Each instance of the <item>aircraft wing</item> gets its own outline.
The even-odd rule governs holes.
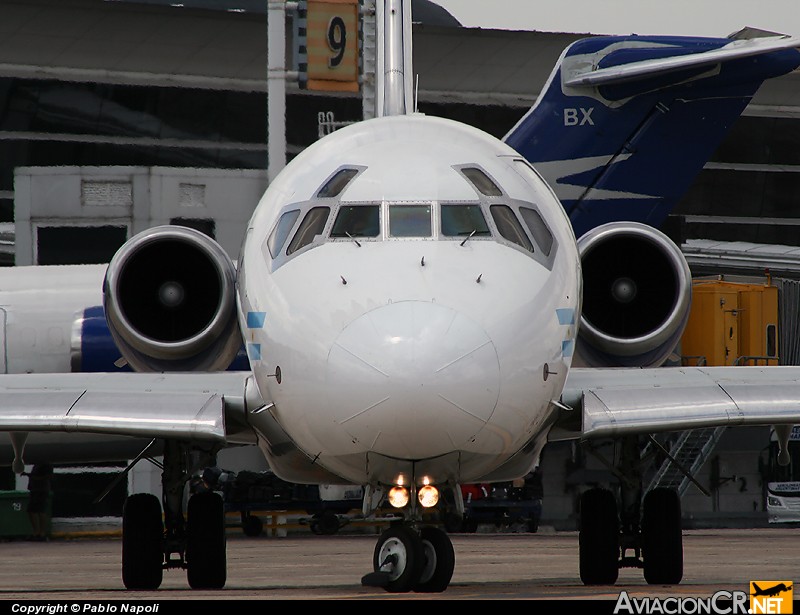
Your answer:
[[[641,369],[604,368],[575,368],[571,370],[561,399],[560,415],[549,435],[550,441],[619,436],[629,434],[687,430],[704,427],[791,424],[800,424],[800,367],[786,366],[759,367],[755,366],[735,366],[731,367],[668,367]]]
[[[85,432],[212,442],[237,442],[237,434],[246,435],[246,404],[255,400],[245,398],[250,371],[204,373],[81,373],[55,374],[5,374],[0,377],[0,431]],[[254,402],[263,405],[260,398]]]
[[[786,36],[776,36],[743,40],[736,40],[723,47],[704,52],[632,62],[625,64],[603,68],[585,65],[578,67],[572,72],[563,74],[564,86],[596,86],[616,84],[671,73],[676,71],[713,65],[718,63],[800,47],[800,39]]]

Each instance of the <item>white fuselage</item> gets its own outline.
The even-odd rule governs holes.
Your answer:
[[[483,132],[448,120],[412,115],[376,119],[351,126],[311,147],[292,162],[268,189],[250,222],[239,263],[240,324],[260,391],[274,405],[269,410],[300,449],[321,466],[351,483],[396,482],[399,476],[424,476],[434,482],[468,482],[495,472],[531,442],[540,442],[568,373],[580,310],[580,267],[572,227],[549,187],[512,149]],[[494,210],[511,208],[535,209],[549,230],[552,246],[524,248],[509,240],[512,231],[500,232]],[[448,205],[471,205],[483,212],[489,230],[469,236],[445,232]],[[337,233],[339,211],[365,205],[374,206],[380,229],[361,236]],[[317,230],[300,249],[292,251],[293,238],[311,209],[322,215]],[[319,194],[320,188],[343,167],[355,175],[339,192]],[[495,186],[487,190],[461,172],[476,166]],[[414,215],[424,217],[419,233],[400,225]],[[274,230],[280,219],[295,220],[278,241]],[[541,445],[525,449],[532,463]]]
[[[4,268],[0,290],[0,373],[67,373],[72,371],[71,359],[76,341],[72,338],[74,324],[86,308],[102,305],[102,286],[106,265],[65,265],[61,266],[24,266]]]

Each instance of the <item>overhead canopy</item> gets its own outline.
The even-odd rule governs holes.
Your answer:
[[[266,92],[266,11],[255,11],[252,1],[240,10],[209,10],[208,5],[237,4],[206,0],[181,7],[153,2],[107,2],[100,0],[10,0],[0,5],[0,76],[205,88]],[[414,65],[422,101],[463,102],[481,105],[494,104],[525,107],[533,103],[565,46],[590,34],[494,30],[453,26],[431,9],[414,24]],[[767,82],[754,99],[750,110],[760,115],[795,114],[800,108],[796,103],[800,76],[794,74]],[[289,92],[297,92],[297,85],[289,83]],[[437,7],[428,2],[420,7]]]

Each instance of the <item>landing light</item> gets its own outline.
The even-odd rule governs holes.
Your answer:
[[[397,508],[401,508],[407,505],[409,501],[409,492],[405,487],[397,486],[391,489],[388,496],[388,500],[391,506]]]
[[[439,499],[439,493],[436,487],[430,485],[426,485],[418,490],[418,498],[419,502],[425,509],[436,505]]]

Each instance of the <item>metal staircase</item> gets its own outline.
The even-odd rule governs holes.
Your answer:
[[[692,483],[691,477],[695,475],[711,455],[725,429],[724,427],[695,429],[681,432],[669,451],[669,455],[674,461],[666,458],[657,470],[648,487],[648,491],[657,487],[671,488],[677,490],[681,498]]]

